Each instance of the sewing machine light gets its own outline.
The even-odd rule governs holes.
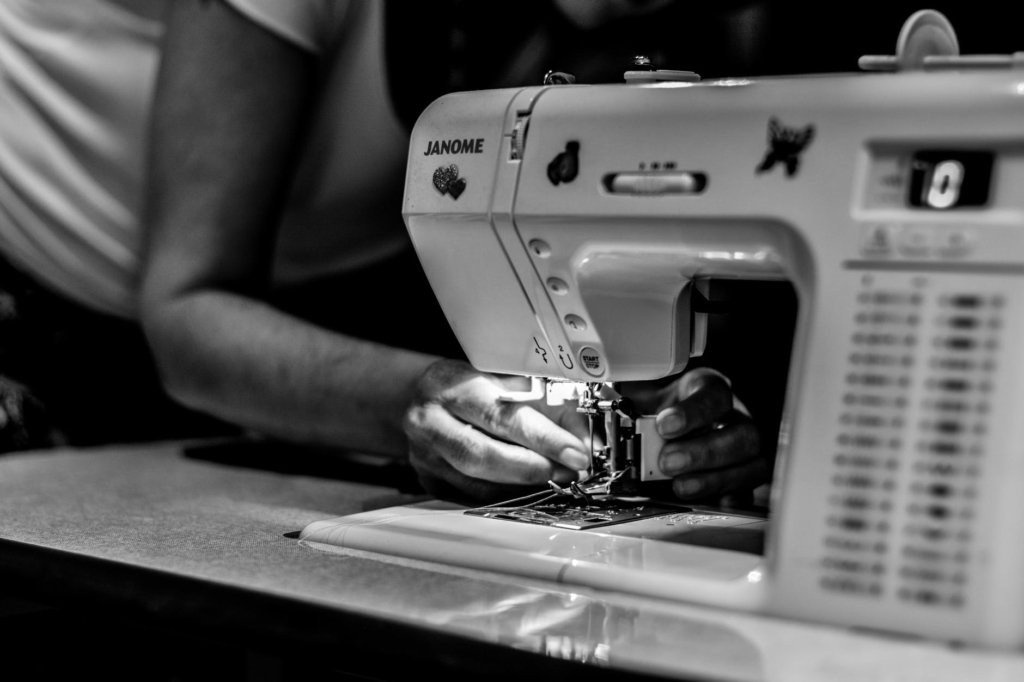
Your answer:
[[[566,402],[576,402],[586,389],[586,384],[578,382],[564,381],[548,381],[546,398],[548,406],[556,406],[564,404]]]

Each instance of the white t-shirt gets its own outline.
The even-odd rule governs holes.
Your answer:
[[[13,264],[76,301],[102,311],[127,316],[133,314],[141,245],[138,224],[144,176],[143,147],[162,30],[160,24],[102,0],[0,0],[0,250]]]
[[[109,0],[0,0],[0,250],[12,263],[63,294],[96,310],[126,317],[135,316],[142,239],[140,222],[146,132],[163,25],[129,11]],[[324,87],[283,220],[274,265],[274,283],[289,284],[353,269],[399,251],[408,243],[394,198],[401,187],[407,137],[389,103],[385,78],[382,4],[371,0],[229,0],[238,11],[279,36],[322,58]]]

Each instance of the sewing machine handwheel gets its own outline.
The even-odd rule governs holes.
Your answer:
[[[956,56],[960,54],[959,45],[954,28],[944,15],[934,10],[921,10],[916,12],[904,23],[897,41],[896,60],[898,70],[923,70],[926,57],[933,56]]]
[[[924,70],[926,58],[934,56],[955,57],[960,54],[958,41],[953,27],[945,16],[934,10],[920,10],[911,15],[904,23],[898,38],[895,55],[863,55],[857,62],[861,69],[869,71],[893,71]]]

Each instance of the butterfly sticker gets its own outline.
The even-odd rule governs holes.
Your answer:
[[[793,177],[797,172],[799,167],[800,155],[813,139],[815,132],[815,125],[808,125],[803,128],[786,128],[777,118],[773,117],[769,120],[768,131],[768,139],[769,147],[764,157],[755,172],[759,174],[771,170],[777,162],[785,166],[787,177]]]

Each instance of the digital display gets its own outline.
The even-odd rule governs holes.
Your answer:
[[[964,207],[979,207],[988,204],[994,156],[992,152],[970,151],[922,151],[914,154],[911,165],[911,178],[909,196],[909,204],[914,207],[937,210],[946,210]]]

